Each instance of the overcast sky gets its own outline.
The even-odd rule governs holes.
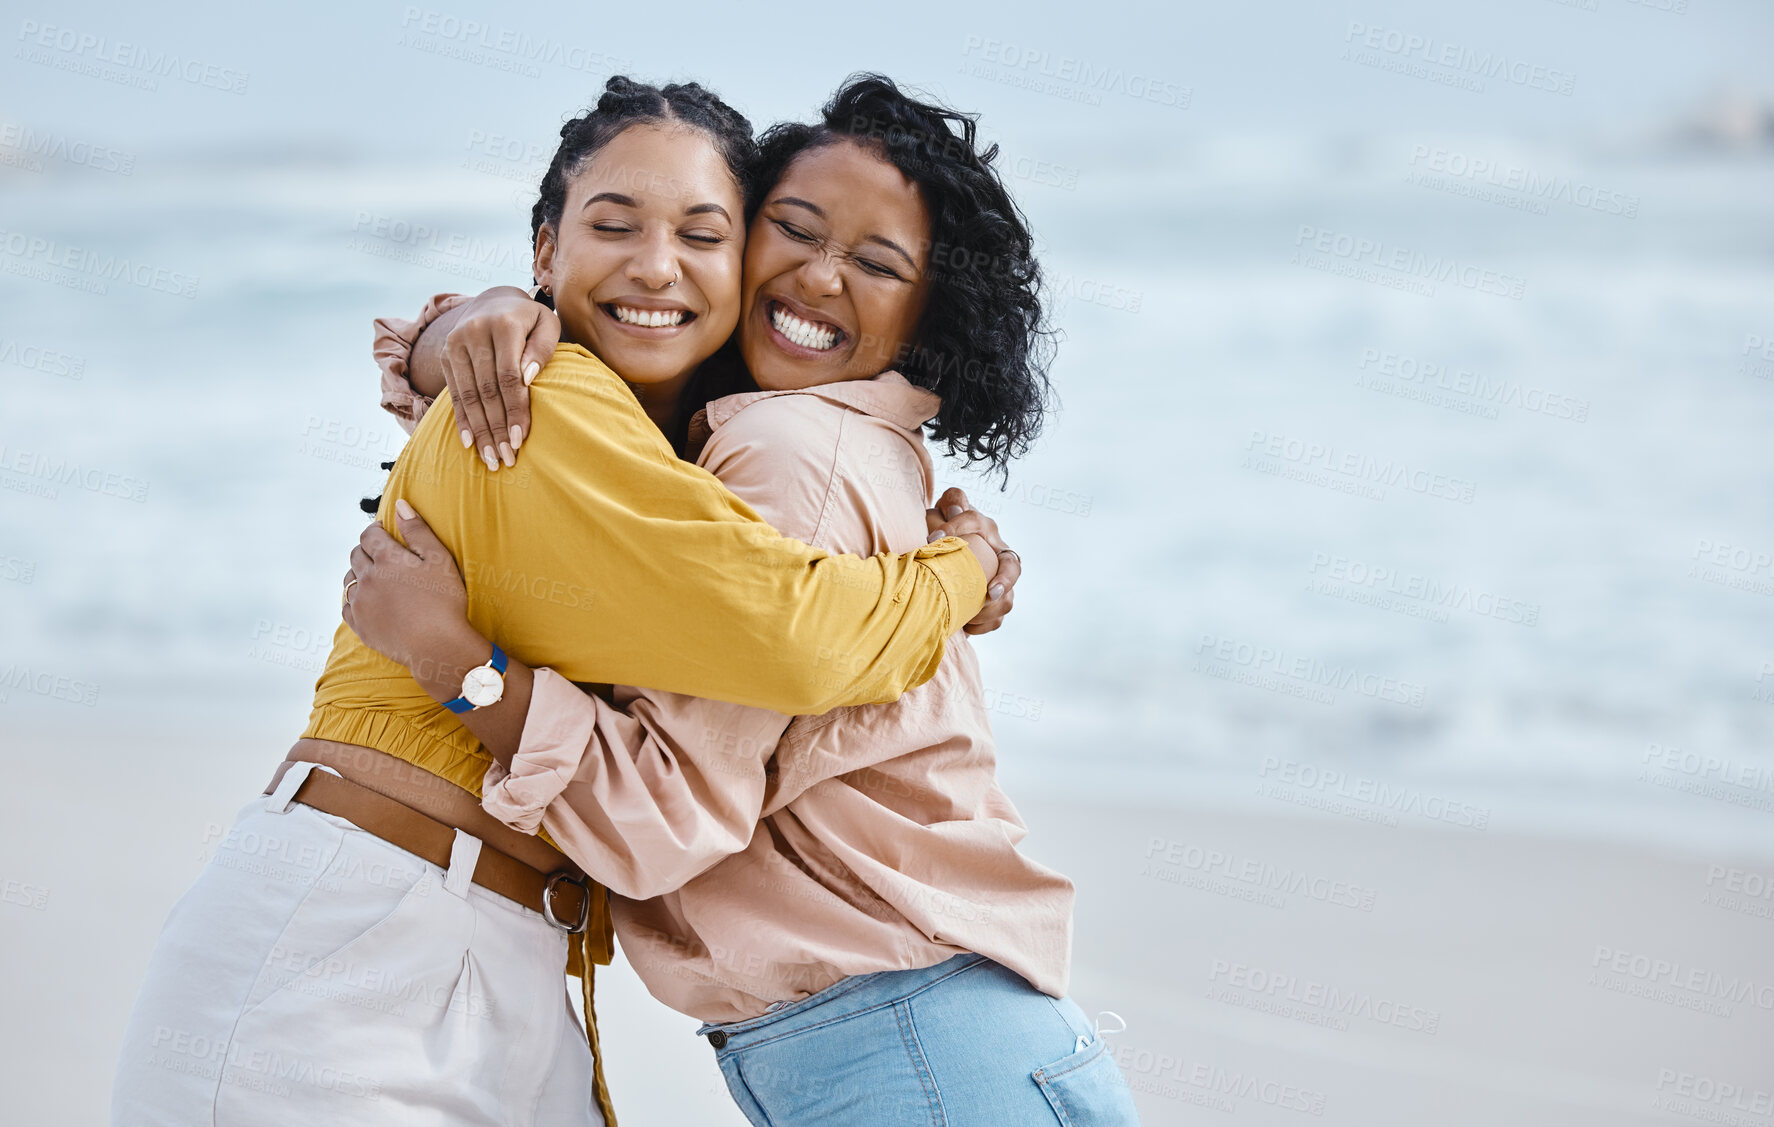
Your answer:
[[[1286,0],[1203,3],[1023,3],[1012,18],[969,3],[897,0],[872,19],[850,4],[819,9],[694,2],[669,5],[510,5],[434,0],[432,5],[336,0],[297,4],[188,3],[172,15],[153,3],[7,2],[10,46],[0,82],[6,119],[148,153],[207,148],[409,156],[458,150],[467,129],[506,130],[528,141],[551,142],[562,115],[592,98],[612,68],[650,79],[703,79],[762,125],[784,116],[804,117],[852,69],[879,69],[983,114],[993,133],[1025,151],[1057,137],[1074,153],[1096,137],[1107,154],[1209,135],[1354,135],[1425,127],[1521,136],[1614,136],[1688,110],[1714,91],[1733,85],[1768,96],[1774,6],[1759,0],[1498,0],[1482,3]],[[1483,94],[1402,78],[1344,59],[1345,48],[1371,34],[1425,44],[1413,53],[1491,53],[1571,80],[1569,95],[1493,80]],[[156,77],[153,91],[80,72],[100,67],[142,75],[171,57],[183,74]],[[1031,92],[1028,81],[1057,84],[1060,93]],[[1380,52],[1386,61],[1406,61],[1413,52]]]

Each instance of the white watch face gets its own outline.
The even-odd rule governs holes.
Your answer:
[[[503,676],[488,665],[472,669],[465,675],[461,694],[474,708],[482,708],[496,703],[501,699],[503,690]]]

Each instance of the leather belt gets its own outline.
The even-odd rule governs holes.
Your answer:
[[[377,792],[325,771],[315,769],[295,792],[294,800],[348,821],[354,825],[445,870],[449,867],[457,829]],[[552,926],[570,934],[583,933],[591,914],[591,891],[586,877],[568,869],[546,874],[530,865],[483,843],[472,879],[473,883],[542,914]]]

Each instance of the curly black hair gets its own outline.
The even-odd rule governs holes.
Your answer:
[[[822,109],[819,123],[779,123],[762,135],[748,211],[754,212],[797,156],[811,149],[847,140],[872,148],[918,186],[931,217],[928,302],[911,341],[901,346],[895,365],[909,381],[940,394],[942,407],[929,425],[931,436],[968,464],[984,462],[1002,478],[1011,460],[1023,454],[1039,433],[1053,394],[1047,373],[1052,361],[1054,335],[1046,325],[1041,293],[1042,278],[1028,222],[1004,186],[996,167],[997,144],[980,149],[975,116],[911,96],[883,74],[860,73],[849,76]]]

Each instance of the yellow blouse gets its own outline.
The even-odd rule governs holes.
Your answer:
[[[781,536],[707,471],[679,459],[615,372],[579,345],[562,344],[531,386],[532,425],[516,467],[492,472],[460,443],[447,402],[428,410],[395,464],[377,517],[397,537],[392,504],[406,498],[452,552],[466,581],[470,623],[528,666],[551,668],[571,681],[641,686],[799,714],[895,699],[937,672],[948,639],[984,601],[984,575],[963,541],[951,537],[901,555],[842,556]],[[491,756],[453,714],[431,699],[403,665],[378,654],[341,624],[317,686],[305,736],[375,748],[407,761],[478,796]],[[609,963],[614,951],[605,897],[601,896],[574,963]],[[597,1050],[589,965],[583,969],[588,1025]],[[598,1057],[598,1098],[613,1124]]]
[[[549,667],[572,681],[642,686],[799,714],[818,714],[839,706],[892,700],[935,674],[951,635],[983,602],[984,575],[961,539],[948,538],[901,555],[842,556],[781,536],[711,474],[678,458],[619,377],[583,347],[563,343],[532,385],[532,428],[516,466],[493,472],[459,442],[447,403],[427,412],[392,471],[377,519],[397,537],[392,503],[406,498],[452,551],[466,581],[470,622],[527,665]],[[454,715],[432,700],[401,664],[374,652],[342,624],[318,683],[306,736],[352,743],[391,753],[478,795],[490,756]]]

